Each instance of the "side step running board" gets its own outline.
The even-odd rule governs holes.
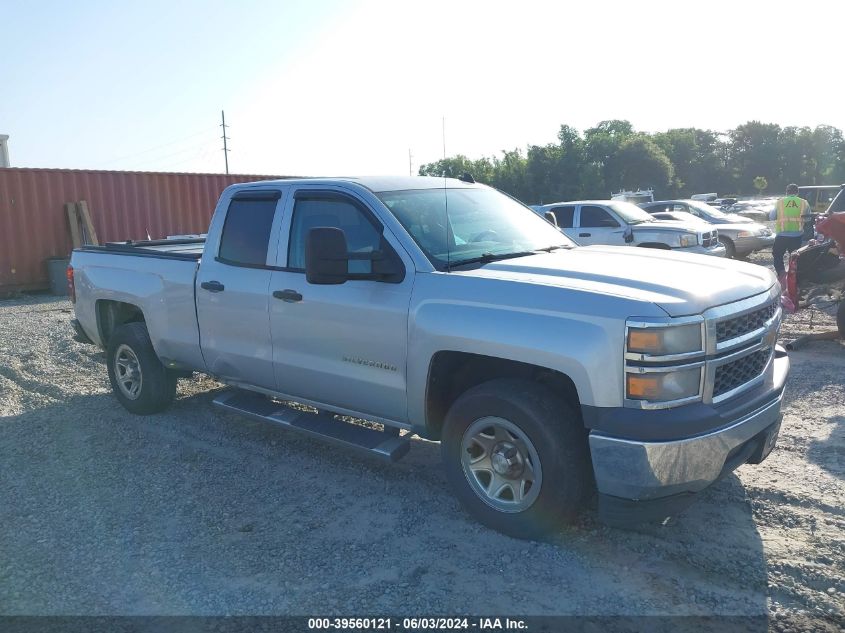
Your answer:
[[[385,431],[379,431],[361,426],[336,420],[333,415],[325,412],[315,413],[299,411],[273,401],[262,395],[242,390],[228,390],[216,397],[213,402],[214,406],[225,411],[236,413],[255,419],[280,425],[302,433],[340,445],[365,451],[387,461],[394,462],[408,453],[410,446],[410,435],[398,436],[398,429],[389,428]]]

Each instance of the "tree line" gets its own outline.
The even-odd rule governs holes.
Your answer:
[[[653,188],[657,199],[688,197],[694,193],[718,192],[721,196],[760,193],[780,195],[788,183],[834,185],[845,182],[845,139],[840,129],[825,125],[814,127],[782,127],[776,124],[750,121],[724,133],[696,128],[682,128],[654,133],[636,131],[628,120],[608,120],[582,132],[568,125],[561,125],[556,143],[504,151],[500,155],[475,159],[458,155],[422,165],[418,174],[456,177],[468,172],[477,181],[491,185],[527,203],[538,204],[577,199],[606,199],[614,192],[624,189]]]

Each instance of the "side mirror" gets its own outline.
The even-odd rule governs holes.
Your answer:
[[[556,227],[558,226],[557,219],[555,215],[552,211],[547,211],[543,214],[545,219]]]
[[[305,269],[307,282],[312,284],[327,285],[344,284],[349,278],[348,267],[349,258],[345,234],[341,229],[328,227],[311,228],[306,237],[305,252]]]
[[[633,229],[629,226],[630,227],[627,227],[623,234],[623,236],[625,243],[631,243],[635,240],[634,239]]]
[[[350,280],[368,280],[389,283],[399,283],[405,278],[405,269],[399,257],[382,236],[379,250],[360,253],[349,253],[344,232],[340,228],[328,227],[318,227],[310,230],[306,236],[305,253],[305,269],[307,282],[311,284],[324,285],[338,285]],[[368,261],[372,271],[364,273],[349,273],[349,260]]]

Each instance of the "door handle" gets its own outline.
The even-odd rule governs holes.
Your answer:
[[[207,282],[203,282],[200,284],[201,288],[207,290],[211,292],[220,292],[224,291],[225,287],[223,284],[217,281],[209,281]]]
[[[303,299],[302,295],[296,291],[291,289],[286,289],[280,291],[278,290],[273,292],[273,297],[290,303],[294,302],[298,302]]]
[[[591,233],[579,233],[579,237],[590,237],[591,235]]]

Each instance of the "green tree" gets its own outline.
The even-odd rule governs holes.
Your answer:
[[[762,176],[758,176],[753,179],[753,184],[759,195],[762,195],[764,191],[767,187],[768,183],[766,178]]]
[[[443,176],[456,178],[465,173],[471,174],[476,181],[490,184],[493,179],[493,165],[488,157],[472,160],[463,155],[457,155],[426,164],[421,165],[418,172],[419,176]]]
[[[584,175],[589,179],[589,183],[584,187],[591,197],[607,197],[614,188],[618,187],[616,175],[610,173],[612,159],[618,152],[623,142],[634,133],[632,124],[625,120],[609,120],[600,122],[597,126],[587,129],[584,134],[584,150],[585,164]]]
[[[781,127],[775,124],[765,124],[758,121],[751,121],[736,128],[730,132],[730,163],[729,168],[732,173],[735,193],[749,193],[749,186],[757,175],[762,175],[778,189],[786,186],[782,174]]]
[[[638,133],[626,120],[607,120],[582,133],[569,125],[560,125],[556,143],[529,146],[526,153],[518,149],[504,151],[498,156],[471,159],[463,155],[448,157],[420,167],[419,174],[457,177],[468,171],[477,181],[492,185],[526,202],[545,203],[583,198],[605,198],[620,188],[654,187],[658,196],[663,198],[715,191],[724,195],[783,188],[789,181],[804,184],[833,184],[845,182],[845,142],[842,131],[832,126],[782,128],[776,124],[749,121],[726,133],[694,128],[673,129],[652,134]],[[759,187],[758,177],[765,180],[765,186]]]
[[[628,137],[623,141],[618,150],[609,160],[606,171],[608,175],[607,181],[613,189],[633,189],[651,187],[660,190],[665,190],[671,187],[674,175],[673,166],[664,152],[650,137],[644,134],[637,134]]]
[[[723,189],[727,186],[723,164],[724,148],[716,132],[694,128],[681,128],[655,133],[652,138],[668,157],[674,169],[674,178],[666,197],[687,197],[695,193],[701,193]]]

